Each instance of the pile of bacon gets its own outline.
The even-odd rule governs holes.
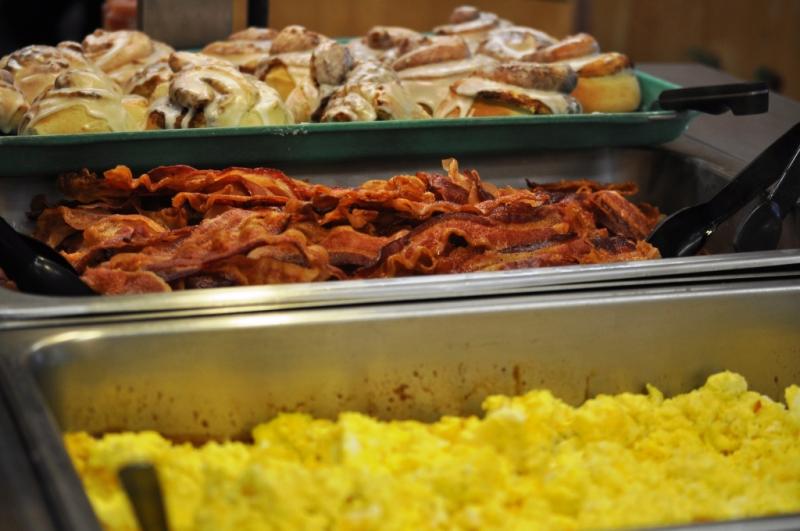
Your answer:
[[[160,167],[137,178],[124,165],[105,172],[103,178],[87,171],[60,176],[59,186],[68,199],[55,206],[40,205],[33,214],[37,223],[35,236],[61,252],[95,291],[107,294],[157,292],[208,287],[373,278],[510,269],[659,258],[659,251],[644,241],[660,217],[658,211],[650,205],[634,205],[623,196],[637,192],[634,185],[603,185],[583,180],[544,185],[529,182],[527,189],[499,188],[480,179],[476,171],[460,171],[455,160],[445,160],[445,174],[420,173],[370,181],[353,188],[332,187],[293,179],[276,170],[233,168],[222,170],[199,170],[186,166]]]

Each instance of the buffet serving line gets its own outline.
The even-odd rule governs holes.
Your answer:
[[[772,191],[792,188],[792,129],[800,120],[800,104],[772,94],[768,112],[747,116],[697,114],[697,100],[681,110],[664,110],[664,90],[736,82],[723,74],[697,65],[632,65],[619,53],[598,62],[643,89],[636,106],[586,114],[578,93],[582,67],[599,58],[588,35],[559,41],[533,31],[511,30],[487,14],[457,10],[439,39],[417,34],[379,32],[348,48],[400,73],[436,62],[477,62],[480,74],[447,94],[428,90],[394,97],[418,101],[418,120],[369,121],[387,108],[366,89],[321,82],[337,68],[322,68],[310,86],[295,76],[304,47],[241,69],[179,56],[188,66],[169,65],[172,81],[199,68],[255,84],[258,77],[280,96],[272,106],[317,122],[214,129],[206,106],[191,107],[165,87],[150,103],[145,127],[87,134],[31,135],[31,123],[61,127],[27,111],[15,136],[0,137],[0,151],[33,160],[15,175],[12,161],[0,162],[0,214],[17,230],[59,250],[63,268],[95,294],[74,296],[25,293],[20,281],[0,290],[0,459],[3,520],[19,528],[54,529],[194,528],[323,528],[327,526],[501,528],[537,523],[548,529],[678,526],[688,529],[786,530],[800,528],[800,390],[800,213],[794,198],[769,229],[780,237],[764,251],[735,252],[761,193],[738,193],[737,214],[709,230],[698,253],[670,257],[651,237],[667,215],[714,198],[739,174],[761,183],[761,191],[786,176]],[[539,70],[522,69],[538,87],[515,86],[503,53],[558,68],[558,85]],[[316,35],[314,54],[341,59],[342,45]],[[545,61],[552,52],[588,45],[577,61]],[[496,41],[472,34],[487,19]],[[726,110],[738,103],[719,93],[710,95]],[[156,483],[135,493],[134,477]],[[232,48],[223,42],[207,50],[225,55]],[[170,115],[182,127],[160,132]],[[399,78],[381,72],[396,93]],[[350,64],[341,79],[362,75]],[[197,260],[197,247],[217,258]],[[82,156],[86,172],[72,165]]]

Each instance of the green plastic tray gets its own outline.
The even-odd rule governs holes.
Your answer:
[[[648,110],[661,92],[676,85],[637,71],[642,91],[642,110],[630,113],[501,117],[306,124],[239,128],[217,128],[40,136],[0,136],[0,177],[43,175],[85,168],[103,170],[123,163],[138,172],[161,165],[188,164],[199,167],[252,166],[278,166],[282,163],[298,161],[339,161],[347,159],[414,157],[431,156],[442,157],[517,152],[529,150],[655,145],[675,139],[682,134],[696,113]]]

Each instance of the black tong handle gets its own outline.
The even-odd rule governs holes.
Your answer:
[[[768,84],[761,82],[753,82],[699,87],[683,88],[663,91],[660,95],[658,101],[659,107],[664,110],[683,111],[693,110],[711,114],[721,114],[729,110],[735,115],[747,115],[767,112],[769,105],[769,95]]]
[[[780,137],[759,155],[708,203],[710,220],[717,224],[728,218],[769,187],[783,174],[789,163],[793,160],[795,152],[800,142],[800,122]]]

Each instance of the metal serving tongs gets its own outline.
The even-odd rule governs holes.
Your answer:
[[[150,462],[129,463],[121,468],[118,473],[119,478],[132,506],[141,530],[146,531],[169,531],[163,497],[155,468]]]
[[[772,249],[777,245],[782,220],[794,206],[800,193],[800,158],[797,153],[800,142],[800,123],[798,123],[767,148],[710,200],[704,203],[679,210],[662,221],[648,238],[648,242],[655,246],[664,258],[694,255],[719,225],[741,209],[757,196],[766,192],[775,181],[779,180],[778,184],[770,195],[754,209],[738,229],[736,239],[736,250]]]
[[[71,265],[62,255],[39,240],[19,233],[4,219],[0,216],[0,266],[10,280],[14,281],[20,290],[24,292],[48,295],[95,295],[94,291],[85,284]]]

